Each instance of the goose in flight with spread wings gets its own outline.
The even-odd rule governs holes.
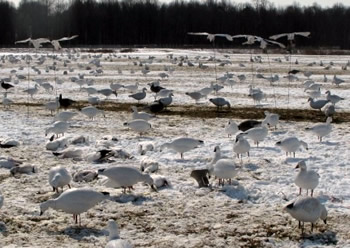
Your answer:
[[[269,38],[273,40],[277,40],[278,39],[286,36],[288,41],[292,41],[294,40],[296,35],[297,35],[309,38],[311,33],[309,32],[293,32],[291,33],[285,33],[273,35],[269,37]]]
[[[35,49],[37,49],[41,47],[41,44],[46,43],[50,43],[51,41],[49,39],[45,38],[41,38],[35,39],[29,38],[25,40],[16,41],[15,44],[21,43],[25,43],[29,42],[33,45]]]
[[[227,40],[232,41],[233,41],[233,39],[231,35],[227,34],[213,34],[205,32],[189,32],[186,34],[192,35],[196,35],[207,36],[207,39],[211,42],[213,42],[215,39],[215,37],[225,37]]]
[[[260,44],[260,48],[264,49],[266,48],[268,44],[272,44],[277,45],[282,48],[285,48],[285,46],[281,43],[267,39],[265,39],[261,37],[253,35],[236,35],[232,36],[233,39],[238,38],[245,38],[248,40],[245,42],[241,44],[246,45],[251,45],[255,43],[255,42],[259,42]]]
[[[60,42],[62,41],[66,41],[74,39],[78,37],[78,35],[74,35],[70,37],[65,37],[55,40],[51,40],[51,44],[53,45],[55,50],[59,50],[63,48],[61,47]]]

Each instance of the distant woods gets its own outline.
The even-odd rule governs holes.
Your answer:
[[[296,4],[283,8],[278,8],[266,0],[254,0],[246,4],[237,4],[232,1],[217,1],[213,0],[201,1],[183,1],[175,0],[168,5],[154,0],[99,0],[72,0],[68,1],[60,0],[22,0],[17,8],[5,0],[0,0],[0,47],[14,46],[14,41],[30,37],[35,38],[43,37],[53,39],[78,34],[78,38],[72,41],[70,45],[110,45],[114,46],[139,45],[171,47],[179,47],[190,45],[198,46],[203,45],[210,46],[209,41],[204,37],[187,36],[187,32],[200,32],[236,34],[252,34],[267,38],[272,34],[300,31],[311,31],[311,39],[301,38],[296,41],[298,46],[318,48],[323,47],[334,47],[344,49],[350,49],[350,9],[341,4],[337,4],[330,8],[322,8],[316,4],[309,7],[302,7]],[[217,47],[236,47],[240,45],[239,41],[230,42],[219,38],[215,40]]]

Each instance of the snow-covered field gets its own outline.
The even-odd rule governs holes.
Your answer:
[[[3,105],[0,110],[0,140],[11,138],[21,142],[18,147],[0,150],[0,156],[23,160],[25,165],[35,165],[36,173],[11,176],[8,168],[0,168],[0,192],[4,197],[4,204],[0,211],[0,247],[104,247],[107,242],[107,221],[114,218],[119,226],[121,238],[129,241],[136,247],[346,247],[350,247],[350,173],[349,169],[350,129],[348,122],[332,124],[332,132],[320,142],[314,134],[304,129],[316,123],[281,120],[276,130],[271,128],[266,138],[257,148],[251,140],[250,158],[244,156],[242,162],[233,152],[234,137],[228,138],[224,131],[228,118],[224,115],[242,106],[262,108],[310,109],[303,83],[307,78],[301,73],[295,74],[300,80],[291,82],[284,77],[290,69],[313,72],[310,78],[321,85],[321,98],[325,98],[326,89],[346,99],[336,103],[336,112],[349,113],[350,73],[342,68],[350,60],[350,56],[315,56],[293,55],[291,64],[280,54],[252,54],[261,56],[263,63],[250,63],[250,54],[233,54],[230,50],[216,51],[217,63],[210,59],[214,50],[138,49],[129,53],[74,53],[59,53],[52,57],[52,51],[42,51],[37,54],[31,53],[32,59],[27,64],[23,59],[26,51],[2,51],[1,78],[12,76],[11,82],[14,86],[6,96],[14,102],[7,110]],[[160,85],[174,91],[173,105],[188,107],[195,105],[199,112],[203,106],[213,106],[208,99],[215,97],[223,97],[231,102],[231,110],[225,110],[216,118],[190,118],[185,115],[160,115],[150,121],[152,129],[140,136],[122,124],[131,120],[131,112],[105,111],[105,118],[101,115],[92,120],[81,114],[73,118],[65,135],[69,139],[82,135],[88,140],[84,144],[68,145],[84,151],[80,159],[58,158],[45,148],[49,136],[45,137],[45,130],[52,125],[54,117],[41,105],[61,94],[74,100],[87,101],[87,93],[69,78],[84,74],[86,79],[92,79],[89,86],[98,89],[108,88],[111,82],[126,85],[138,83],[140,92],[144,86],[148,89],[146,98],[141,101],[140,109],[154,101],[154,95],[147,84],[159,79]],[[157,161],[161,166],[156,174],[163,175],[170,183],[170,187],[160,187],[156,193],[147,186],[139,183],[131,193],[123,194],[121,189],[105,187],[103,175],[91,182],[71,182],[72,187],[90,187],[97,190],[110,192],[111,198],[100,203],[82,215],[82,226],[75,225],[71,215],[63,212],[50,209],[40,216],[39,203],[58,196],[48,183],[49,169],[60,164],[72,173],[87,169],[96,170],[118,165],[139,167],[144,158]],[[293,182],[298,171],[295,167],[299,160],[305,160],[308,167],[318,172],[321,181],[313,194],[328,208],[327,226],[319,220],[313,233],[310,232],[310,223],[306,223],[306,233],[302,236],[296,220],[282,209],[288,202],[298,197],[299,188]],[[192,170],[206,168],[214,154],[213,150],[219,144],[223,155],[233,159],[239,168],[232,185],[219,186],[213,176],[210,180],[211,188],[200,188],[190,174]],[[205,144],[184,154],[184,159],[180,159],[180,155],[170,149],[160,150],[161,144],[183,136],[201,139]],[[132,158],[114,158],[108,163],[93,163],[86,160],[87,155],[100,149],[104,145],[130,153]],[[301,149],[296,153],[296,157],[288,157],[274,143],[288,136],[295,136],[308,143],[309,150]],[[202,98],[197,105],[185,92],[197,91],[209,85],[213,81],[224,86],[217,94],[211,93],[207,99]],[[106,102],[127,103],[137,103],[126,89],[119,89],[117,98],[113,94],[106,101],[101,94],[93,94],[101,98],[101,109]],[[32,99],[23,91],[35,85],[34,79],[43,79],[54,87],[54,91],[45,91],[41,86]],[[249,96],[249,85],[260,88],[266,96],[257,107]],[[138,150],[139,142],[152,142],[156,149],[141,156]],[[272,84],[263,78],[252,78],[252,71],[267,77],[278,73],[280,80]],[[226,73],[236,74],[231,78],[237,82],[232,86],[215,80]],[[331,83],[334,75],[346,81],[338,86]],[[151,71],[144,76],[141,71],[146,63]],[[162,80],[158,74],[164,71],[170,76]],[[242,82],[235,76],[245,74],[246,80]],[[88,62],[100,60],[100,68]],[[198,67],[199,61],[208,66],[205,70]],[[26,79],[17,80],[16,75],[24,75]],[[55,71],[49,68],[54,62],[57,66]],[[40,75],[33,70],[32,65],[41,71]],[[102,69],[103,73],[96,73],[96,69]],[[243,119],[233,119],[237,124]],[[328,81],[324,82],[324,75],[328,76]],[[225,66],[219,65],[226,60]],[[332,62],[332,67],[325,69]],[[182,58],[183,66],[179,65]],[[188,61],[195,65],[189,66]]]

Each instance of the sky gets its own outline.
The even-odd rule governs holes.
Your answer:
[[[332,7],[335,3],[339,3],[340,1],[343,5],[348,6],[350,6],[350,0],[325,0],[316,0],[318,1],[312,0],[293,1],[287,0],[268,0],[273,3],[274,3],[276,7],[282,6],[280,7],[282,7],[290,5],[294,3],[295,2],[299,2],[301,6],[309,6],[313,4],[315,2],[317,2],[317,4],[323,7]],[[238,3],[242,3],[251,2],[250,0],[234,0],[234,2]],[[9,0],[7,1],[12,2],[16,4],[16,5],[22,0]],[[159,0],[159,2],[170,2],[174,0],[172,0]]]

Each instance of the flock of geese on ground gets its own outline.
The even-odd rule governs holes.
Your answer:
[[[81,188],[69,189],[63,192],[63,187],[70,187],[72,180],[90,181],[97,178],[97,174],[107,177],[106,185],[113,188],[122,188],[124,193],[133,189],[134,185],[140,182],[146,183],[155,191],[160,187],[168,184],[166,178],[150,175],[158,169],[158,163],[153,161],[142,163],[142,170],[131,167],[121,166],[114,166],[94,171],[84,171],[71,175],[69,171],[61,165],[50,169],[48,182],[58,194],[60,188],[62,192],[57,198],[46,201],[40,204],[41,215],[49,208],[60,210],[73,215],[76,223],[81,223],[80,214],[87,211],[102,201],[109,198],[109,194],[105,192],[98,192],[92,189]],[[78,111],[92,120],[98,115],[104,115],[104,111],[97,108],[100,100],[96,95],[101,93],[107,101],[112,94],[117,98],[119,89],[124,89],[134,93],[127,96],[139,103],[146,97],[147,87],[152,92],[157,100],[145,108],[146,112],[139,112],[136,106],[132,107],[131,120],[123,124],[140,135],[147,133],[152,127],[149,121],[155,118],[155,114],[164,111],[173,101],[174,91],[161,86],[159,81],[151,82],[140,91],[136,92],[139,85],[124,85],[116,83],[111,83],[110,88],[98,89],[93,87],[93,80],[85,79],[84,75],[79,73],[78,77],[71,77],[72,82],[75,82],[88,93],[90,106],[82,108]],[[52,135],[46,146],[47,150],[52,151],[54,155],[63,158],[80,159],[85,156],[84,151],[78,148],[68,146],[86,142],[85,137],[80,136],[70,140],[63,135],[70,129],[70,121],[79,113],[68,109],[75,104],[75,100],[68,98],[64,98],[61,93],[54,101],[44,104],[51,113],[58,112],[54,117],[54,123],[45,130],[45,136]],[[307,192],[306,196],[301,196],[283,208],[301,223],[308,222],[315,223],[319,219],[326,221],[327,211],[317,198],[313,198],[313,193],[319,182],[319,176],[314,170],[308,170],[305,161],[301,161],[295,166],[300,170],[295,179],[295,183],[299,188],[299,196],[304,188]],[[279,120],[279,115],[265,111],[265,119],[261,121],[253,120],[247,120],[238,124],[230,120],[223,131],[230,137],[236,134],[233,151],[241,161],[244,154],[249,155],[251,146],[249,140],[253,141],[258,146],[269,134],[269,128],[277,128]],[[308,100],[311,108],[324,111],[327,118],[326,122],[317,124],[306,129],[316,135],[320,142],[332,131],[331,121],[335,111],[335,103],[345,99],[326,91],[326,99],[314,100],[320,96],[321,85],[314,82],[310,79],[313,73],[303,73],[309,79],[304,82],[305,91],[310,96]],[[220,147],[216,146],[214,150],[214,156],[208,165],[206,169],[192,170],[191,175],[198,183],[199,187],[210,187],[208,176],[212,175],[219,180],[218,185],[222,186],[226,183],[230,184],[232,179],[238,174],[239,167],[234,160],[221,156]],[[126,151],[112,149],[114,140],[112,139],[104,142],[98,151],[86,155],[86,160],[95,163],[103,163],[112,157],[131,157]],[[163,144],[158,148],[161,152],[165,149],[170,149],[179,153],[182,160],[185,153],[203,144],[203,140],[186,137],[182,137]],[[295,154],[301,147],[308,149],[308,144],[295,136],[291,136],[277,142],[276,145],[286,152],[286,156]],[[11,174],[35,172],[36,167],[30,166],[21,166],[22,162],[11,158],[0,157],[0,167],[10,169]],[[212,83],[210,86],[197,91],[184,93],[197,102],[213,93],[217,93],[225,86]],[[108,224],[111,240],[106,247],[132,247],[130,243],[119,239],[116,222],[110,220]],[[2,79],[1,86],[4,91],[3,105],[9,107],[11,100],[7,98],[8,94],[16,88],[11,77],[7,79]],[[45,80],[36,79],[35,87],[26,89],[25,92],[32,97],[38,93],[39,86],[50,92],[55,88]],[[222,96],[208,99],[220,110],[224,106],[230,108],[231,103]],[[249,95],[256,102],[262,101],[264,94],[260,89],[250,86]],[[258,41],[266,47],[266,43],[276,44],[278,43],[255,36],[247,37],[247,45]],[[0,142],[0,147],[10,149],[21,144],[16,140],[8,139]],[[95,56],[88,66],[95,65],[94,76],[101,68],[101,57]],[[155,148],[153,144],[140,144],[140,154],[144,155]],[[38,49],[43,42],[39,39],[34,40],[28,39],[16,43],[30,42]],[[186,57],[176,60],[172,56],[168,56],[181,66],[186,62],[190,67],[190,61]],[[232,80],[233,74],[227,73],[221,78],[217,78],[218,82],[226,82]],[[294,33],[294,35],[284,34],[270,39],[277,39],[283,36],[287,36],[289,40],[293,40],[295,35],[308,36],[309,34]],[[214,41],[214,37],[223,35],[202,33],[189,33],[193,35],[206,35],[210,41]],[[144,61],[137,64],[142,66],[142,75],[150,72],[148,65]],[[158,74],[160,78],[169,78],[167,72],[174,71],[166,66],[166,72]],[[256,78],[263,78],[273,82],[277,80],[276,76],[269,78],[257,73]],[[289,72],[288,77],[294,76],[301,71],[295,70]],[[0,209],[5,199],[0,193]],[[75,38],[75,36],[58,40],[52,43]],[[241,81],[247,80],[240,74],[237,78]],[[15,57],[9,57],[10,61],[17,61]],[[57,70],[54,65],[47,70]],[[76,59],[70,54],[69,59]],[[230,36],[224,35],[228,40]],[[307,196],[310,189],[311,195]],[[44,63],[44,59],[38,61]],[[17,80],[22,79],[18,75]],[[68,60],[63,63],[69,64]]]

